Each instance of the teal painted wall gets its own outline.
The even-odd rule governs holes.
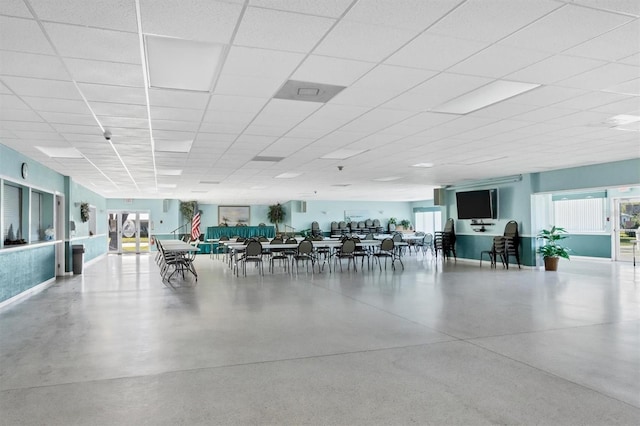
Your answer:
[[[89,222],[82,222],[80,214],[80,203],[86,202],[96,207],[96,235],[107,234],[107,228],[106,199],[83,186],[69,179],[69,192],[67,198],[67,213],[69,221],[74,221],[76,229],[75,234],[71,236],[73,238],[89,236]]]
[[[407,219],[413,222],[413,212],[410,202],[381,202],[359,201],[306,201],[306,212],[300,212],[300,201],[291,201],[286,204],[288,208],[287,217],[292,219],[287,223],[297,229],[297,231],[311,228],[312,221],[317,221],[322,231],[330,232],[330,225],[332,221],[340,222],[345,220],[345,211],[352,210],[367,212],[370,219],[379,219],[382,226],[386,226],[389,218],[394,217],[399,220]]]
[[[37,285],[55,277],[55,247],[52,245],[48,245],[17,250],[13,250],[9,249],[0,251],[0,302],[15,296]]]
[[[568,234],[566,239],[561,242],[562,245],[571,249],[570,254],[572,256],[582,256],[604,258],[610,259],[612,257],[611,246],[611,237],[609,234],[599,235],[575,234]]]
[[[564,191],[574,189],[614,187],[630,185],[633,186],[640,184],[640,159],[637,158],[628,160],[594,165],[563,169],[534,174],[532,175],[534,192],[541,192]]]
[[[27,185],[51,192],[55,192],[64,193],[64,177],[60,174],[25,156],[4,145],[0,144],[0,175],[22,184]],[[21,165],[24,161],[29,164],[29,174],[26,180],[21,177]]]

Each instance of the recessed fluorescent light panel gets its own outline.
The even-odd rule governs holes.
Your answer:
[[[275,176],[275,178],[282,179],[289,179],[297,177],[301,175],[301,173],[290,172],[286,172],[279,175]]]
[[[215,75],[224,49],[223,45],[175,38],[153,36],[147,35],[145,38],[148,69],[150,87],[206,92],[210,90]]]
[[[79,158],[84,158],[83,154],[75,148],[71,147],[50,147],[34,146],[46,155],[52,158],[70,158],[74,159]]]
[[[540,84],[535,84],[498,80],[480,88],[438,106],[430,111],[445,113],[458,114],[466,114],[510,98],[520,94],[524,93],[540,86]]]
[[[393,181],[401,179],[401,177],[397,176],[393,176],[389,177],[385,177],[373,179],[375,181],[382,182],[386,182]]]
[[[155,152],[168,152],[187,153],[190,151],[193,140],[184,141],[164,140],[155,140]]]
[[[412,165],[412,167],[423,168],[430,168],[434,166],[434,165],[435,164],[426,162],[424,163],[419,163]]]
[[[341,149],[330,153],[319,158],[324,159],[346,159],[365,152],[368,150]]]

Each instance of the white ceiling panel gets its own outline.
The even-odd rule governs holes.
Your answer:
[[[0,4],[0,14],[5,15],[17,17],[33,18],[31,13],[22,0],[3,0]]]
[[[497,44],[490,47],[451,67],[448,71],[457,73],[499,78],[513,72],[531,65],[550,56],[548,53],[534,50],[510,47]]]
[[[337,18],[349,7],[353,0],[330,0],[326,1],[308,0],[250,0],[250,5],[253,6],[300,13],[312,15]]]
[[[136,88],[120,86],[114,86],[99,84],[77,83],[87,100],[92,101],[119,103],[129,103],[141,105],[146,105],[144,88]]]
[[[151,109],[151,118],[154,120],[173,120],[177,121],[200,122],[202,118],[204,111],[200,109],[177,108],[154,106]]]
[[[362,0],[355,5],[347,14],[344,19],[348,21],[352,21],[380,26],[388,26],[406,29],[422,30],[426,28],[442,17],[460,2],[457,0],[443,0],[435,2],[427,2],[420,0],[407,0],[399,2],[394,0]]]
[[[246,11],[233,44],[239,45],[306,53],[312,49],[334,24],[335,20],[326,18],[259,8],[249,7]]]
[[[585,72],[561,81],[558,84],[565,86],[591,90],[602,90],[625,82],[638,77],[637,68],[629,65],[611,63],[601,67]]]
[[[88,101],[94,113],[98,116],[107,116],[126,117],[146,119],[147,117],[147,109],[145,105],[130,104]]]
[[[149,88],[149,102],[151,106],[155,106],[181,108],[185,108],[204,109],[209,99],[208,93],[191,92],[175,90],[154,88]]]
[[[66,81],[40,79],[9,76],[3,76],[1,79],[4,84],[17,94],[21,96],[30,96],[69,99],[82,99],[72,82]]]
[[[67,80],[69,76],[61,62],[57,57],[53,56],[14,52],[8,51],[0,51],[0,74],[5,75],[12,75],[59,80]]]
[[[623,13],[632,15],[636,17],[640,17],[640,3],[634,0],[572,0],[577,4],[609,11]]]
[[[230,50],[221,73],[237,76],[260,77],[271,77],[286,80],[303,59],[305,55],[298,53],[234,46]]]
[[[291,77],[292,80],[303,81],[327,84],[343,86],[348,86],[352,84],[359,78],[374,67],[375,63],[342,59],[315,55],[310,55],[300,66]]]
[[[638,22],[637,20],[613,30],[579,45],[566,51],[567,54],[586,57],[612,61],[616,61],[637,53],[640,51],[640,32],[638,29]]]
[[[178,2],[167,0],[141,0],[142,29],[145,34],[150,34],[174,37],[183,39],[221,43],[229,43],[242,9],[241,5],[220,1],[210,0],[205,2],[196,0],[186,0]]]
[[[57,112],[61,113],[84,114],[90,113],[84,101],[63,99],[32,97],[23,97],[22,99],[32,108],[38,111]]]
[[[29,0],[36,14],[31,17],[25,2],[6,0],[0,6],[0,142],[108,197],[180,198],[186,193],[202,202],[262,204],[293,199],[348,199],[423,200],[436,185],[638,157],[638,127],[625,131],[612,129],[612,117],[622,114],[640,115],[640,26],[638,2],[623,0],[441,0],[437,1],[349,0],[186,0],[140,0],[143,34],[225,44],[213,92],[144,88],[145,51],[140,50],[134,1]],[[538,88],[465,115],[432,113],[445,102],[493,83],[497,80],[542,84]],[[326,103],[283,100],[272,97],[290,79],[345,86],[339,94]],[[34,147],[76,147],[88,160],[50,159]],[[320,158],[341,149],[365,150],[358,155],[343,160]],[[182,176],[154,176],[154,154],[156,168],[183,170]],[[285,157],[279,162],[251,161],[255,155]],[[294,179],[274,179],[282,170],[302,173]],[[435,163],[429,170],[409,167],[420,162]],[[112,132],[112,144],[106,142],[100,125]],[[222,184],[202,185],[203,175]],[[377,183],[371,179],[392,177],[397,180]],[[129,176],[115,150],[121,155],[134,179]],[[46,28],[54,50],[40,28]],[[159,150],[153,154],[151,134]],[[394,173],[375,172],[387,168]],[[463,153],[452,159],[451,152]]]
[[[39,19],[58,22],[77,24],[83,26],[92,26],[133,32],[137,31],[135,4],[133,1],[119,1],[116,8],[111,0],[96,0],[91,2],[91,7],[87,7],[85,0],[63,0],[52,2],[48,0],[29,0]]]
[[[327,36],[313,52],[317,54],[373,62],[382,61],[417,35],[416,31],[388,27],[384,27],[348,21],[341,21]]]
[[[0,16],[0,49],[32,53],[45,54],[54,54],[53,50],[37,22],[32,20]]]
[[[527,48],[553,52],[560,52],[578,45],[587,40],[605,33],[632,20],[630,17],[574,6],[566,5],[505,39],[502,43],[516,47]]]
[[[562,55],[555,55],[550,57],[506,76],[507,79],[529,82],[535,82],[545,84],[552,84],[571,77],[604,65],[605,62],[597,60],[572,56]]]
[[[561,6],[558,2],[547,0],[538,0],[534,1],[526,0],[494,1],[478,0],[468,0],[433,26],[429,31],[437,34],[479,41],[494,42],[501,39]]]
[[[65,61],[75,81],[85,83],[126,86],[133,87],[144,87],[142,67],[138,65],[110,62],[106,62],[78,59],[71,59],[67,58]]]
[[[399,50],[386,60],[388,64],[412,67],[418,67],[426,69],[443,71],[455,64],[465,59],[488,46],[488,42],[475,41],[443,36],[426,32],[417,37]]]
[[[64,57],[89,59],[139,64],[141,63],[138,35],[134,33],[127,33],[119,31],[113,31],[87,27],[82,27],[52,23],[45,23],[44,27],[59,54]]]
[[[23,100],[16,96],[11,94],[0,94],[0,109],[30,109],[29,105],[26,104]]]

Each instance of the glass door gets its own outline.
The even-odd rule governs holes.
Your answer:
[[[614,209],[615,215],[614,232],[615,260],[622,261],[632,261],[633,249],[633,243],[638,237],[640,222],[640,199],[616,199]],[[636,258],[640,255],[640,246],[636,245]]]
[[[109,253],[115,253],[119,254],[126,253],[134,253],[149,252],[150,248],[150,239],[149,232],[150,216],[149,212],[139,211],[109,211],[108,216],[109,242]]]

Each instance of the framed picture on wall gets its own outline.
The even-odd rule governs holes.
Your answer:
[[[228,226],[248,226],[250,222],[250,206],[218,206],[218,216],[220,224],[224,224]]]

